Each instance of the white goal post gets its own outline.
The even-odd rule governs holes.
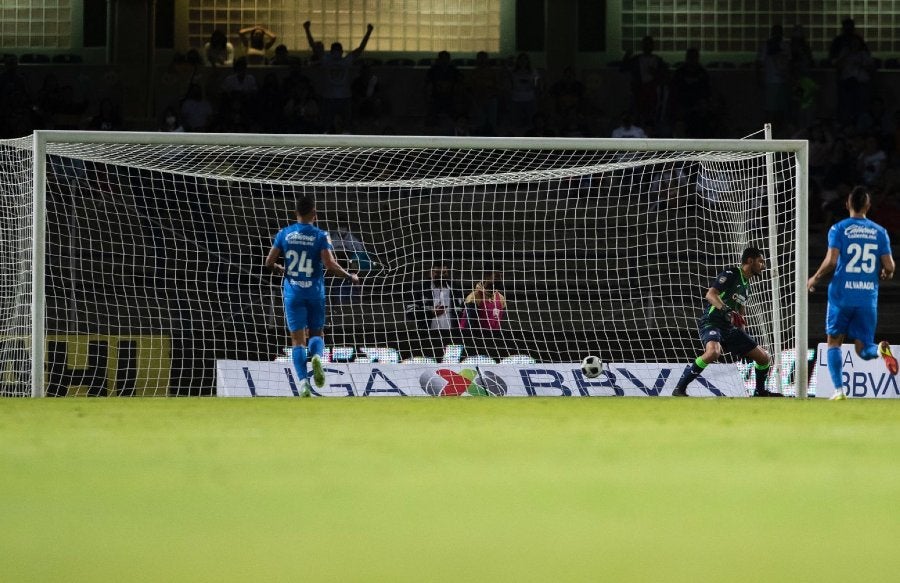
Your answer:
[[[6,233],[0,255],[0,355],[5,361],[0,392],[6,395],[152,395],[207,394],[213,391],[216,359],[272,360],[288,345],[277,278],[262,268],[263,259],[277,230],[293,221],[293,200],[304,193],[316,197],[320,226],[331,233],[338,261],[361,275],[363,285],[356,289],[329,278],[326,342],[331,360],[442,362],[455,358],[481,362],[577,362],[590,353],[607,362],[690,362],[701,351],[696,328],[705,288],[720,268],[737,263],[744,246],[761,247],[769,267],[754,285],[748,308],[750,330],[776,360],[771,386],[807,396],[807,142],[795,140],[580,139],[36,131],[32,138],[0,142],[1,229]],[[446,298],[430,289],[430,270],[442,265],[448,269]],[[448,300],[442,324],[436,324],[434,305]],[[478,292],[480,282],[496,272],[494,289]]]

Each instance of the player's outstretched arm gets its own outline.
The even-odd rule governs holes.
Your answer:
[[[374,27],[371,23],[367,25],[366,32],[360,44],[356,49],[352,51],[355,57],[360,57],[358,56],[364,52]]]
[[[815,287],[819,280],[833,271],[837,264],[839,253],[839,249],[831,247],[828,250],[821,264],[816,273],[809,277],[807,284],[807,288],[809,292],[815,292]]]
[[[280,274],[284,274],[285,270],[284,266],[277,263],[277,262],[281,255],[280,248],[274,247],[270,249],[265,261],[265,266],[270,269]]]
[[[312,36],[311,29],[311,21],[304,21],[303,26],[309,47],[313,50],[316,49],[314,37]]]
[[[355,284],[359,284],[360,282],[358,275],[350,273],[341,267],[337,262],[332,252],[328,248],[321,251],[321,257],[324,266],[327,272],[332,274],[341,276],[342,278],[351,280]]]

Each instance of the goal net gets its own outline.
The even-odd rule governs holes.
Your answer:
[[[762,248],[769,267],[754,285],[748,308],[750,329],[782,366],[771,382],[793,384],[792,368],[779,361],[806,343],[799,289],[806,245],[799,194],[805,187],[800,142],[755,140],[714,141],[469,139],[342,136],[279,136],[39,132],[34,139],[2,143],[2,340],[4,394],[173,395],[214,393],[217,359],[268,360],[283,356],[288,343],[279,280],[262,265],[277,230],[293,222],[295,198],[308,193],[316,198],[319,226],[329,231],[340,263],[361,276],[362,286],[327,277],[326,359],[336,362],[577,362],[590,353],[607,362],[690,362],[701,349],[695,329],[708,283],[725,266],[736,265],[745,246]],[[44,355],[29,359],[43,336]],[[34,147],[40,163],[32,181]]]

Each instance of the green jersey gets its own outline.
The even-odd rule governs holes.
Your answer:
[[[750,291],[750,282],[740,267],[727,267],[718,275],[709,286],[718,291],[719,296],[723,302],[730,310],[739,311],[747,302]],[[700,327],[731,328],[732,324],[726,313],[712,306],[709,302],[705,302],[705,309],[700,321]]]

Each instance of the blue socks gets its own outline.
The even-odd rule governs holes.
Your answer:
[[[292,358],[295,369],[301,382],[305,381],[307,377],[307,346],[294,346],[292,349]]]
[[[843,391],[842,372],[842,360],[841,349],[838,347],[831,347],[827,349],[827,363],[829,372],[834,386],[836,390]],[[877,347],[873,346],[877,354]]]
[[[879,357],[878,345],[872,344],[867,346],[860,352],[860,356],[865,360],[871,360]]]
[[[310,358],[313,356],[317,356],[322,357],[324,353],[324,341],[323,337],[319,336],[313,336],[308,343],[308,350]]]

